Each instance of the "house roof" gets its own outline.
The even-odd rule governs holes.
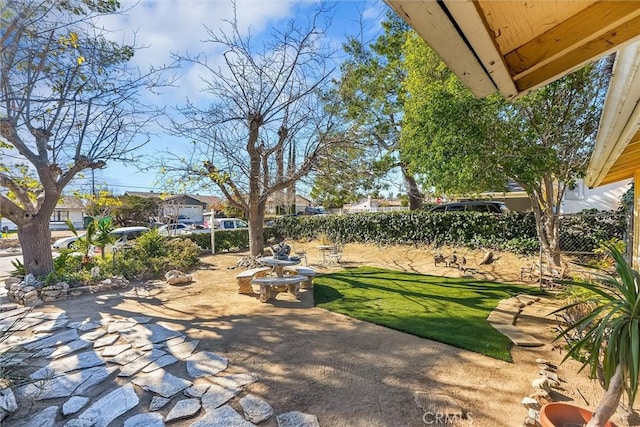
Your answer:
[[[74,197],[68,196],[63,196],[58,202],[55,209],[72,209],[83,210],[85,206],[81,200]]]
[[[480,98],[500,90],[505,98],[510,99],[542,86],[567,74],[585,64],[605,56],[640,38],[640,0],[621,1],[591,0],[570,1],[524,0],[497,1],[493,0],[385,0],[439,55],[452,71]]]
[[[146,198],[159,198],[164,194],[160,193],[157,193],[152,191],[148,192],[130,191],[126,191],[123,195],[130,196],[134,196]]]
[[[222,204],[224,202],[223,201],[220,197],[207,195],[201,195],[195,194],[197,195],[190,194],[189,196],[194,199],[199,201],[205,204],[209,207],[216,207]]]

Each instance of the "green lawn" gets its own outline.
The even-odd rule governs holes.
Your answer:
[[[368,267],[361,267],[316,277],[314,291],[316,305],[325,309],[422,337],[434,340],[503,360],[511,362],[510,341],[491,327],[486,318],[501,300],[520,293],[528,293],[532,290],[517,285],[469,279],[441,277]]]

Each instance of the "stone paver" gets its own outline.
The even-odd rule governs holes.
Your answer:
[[[150,373],[137,376],[132,379],[132,382],[146,390],[151,391],[165,397],[169,398],[193,384],[190,381],[177,377],[161,369],[159,369]]]
[[[51,359],[55,359],[66,356],[80,350],[91,346],[91,342],[80,339],[77,339],[57,348],[50,354],[47,357]]]
[[[63,404],[62,409],[62,414],[65,416],[71,415],[77,412],[81,409],[91,400],[87,397],[79,396],[73,396]]]
[[[22,423],[18,424],[19,427],[53,427],[55,424],[55,419],[59,411],[59,406],[50,406],[39,412],[30,417],[29,419]]]
[[[171,354],[180,360],[184,360],[191,356],[193,352],[196,348],[199,343],[198,339],[193,341],[186,341],[179,344],[169,344],[166,346],[167,352]]]
[[[43,400],[69,396],[74,393],[79,394],[83,394],[91,390],[93,387],[102,382],[114,374],[117,368],[99,366],[97,367],[89,368],[73,374],[62,375],[39,382],[28,384],[18,389],[20,394],[36,400]]]
[[[55,320],[41,323],[33,328],[33,333],[44,333],[53,332],[63,328],[69,323],[69,319],[65,316],[61,316]]]
[[[154,348],[154,349],[131,362],[127,364],[123,367],[118,375],[120,377],[129,377],[135,375],[148,365],[166,354],[164,351]]]
[[[67,343],[68,342],[78,339],[78,333],[76,329],[71,329],[66,331],[55,334],[33,342],[25,345],[24,347],[29,350],[35,350]]]
[[[151,412],[149,413],[141,413],[127,419],[124,423],[123,427],[164,427],[165,425],[162,415],[156,412]]]
[[[171,399],[160,396],[153,396],[152,401],[151,399],[149,410],[152,411],[156,411],[161,409],[167,405]]]
[[[190,425],[190,427],[251,427],[255,425],[245,420],[241,415],[228,405],[225,405],[207,412],[202,418]]]
[[[228,359],[214,353],[203,351],[193,355],[187,359],[187,371],[192,378],[206,377],[215,375],[227,368],[228,363]]]
[[[159,358],[142,369],[142,373],[148,373],[154,371],[163,367],[168,366],[179,361],[173,355],[164,355]]]
[[[242,391],[240,388],[236,388],[224,387],[216,384],[212,384],[205,394],[201,398],[203,408],[208,411],[216,408],[226,403]]]
[[[137,324],[135,327],[121,332],[121,336],[126,340],[134,345],[138,344],[143,345],[149,343],[158,343],[182,335],[180,332],[171,329],[157,324]]]
[[[245,418],[256,424],[263,422],[273,415],[273,408],[266,401],[252,394],[249,394],[239,400],[239,403],[243,411]]]
[[[223,386],[228,387],[241,387],[258,381],[259,379],[258,375],[254,373],[245,373],[241,374],[235,374],[223,376],[217,376],[209,378],[216,383]]]
[[[139,399],[134,390],[133,385],[127,384],[112,391],[100,399],[92,405],[80,415],[79,419],[93,422],[96,427],[105,427],[116,418],[138,405]]]
[[[196,398],[191,398],[178,401],[170,411],[165,418],[165,422],[169,422],[173,421],[192,417],[199,411],[201,407],[200,400]]]
[[[104,348],[101,353],[102,357],[114,357],[125,351],[130,349],[132,347],[131,344],[126,343],[128,344],[112,345],[108,346],[104,347]]]
[[[184,394],[189,397],[200,398],[203,396],[210,387],[210,384],[201,384],[199,385],[194,385],[184,390]]]
[[[278,427],[320,427],[319,423],[316,416],[296,411],[292,411],[278,415],[276,419]]]
[[[119,339],[119,335],[108,335],[96,340],[94,343],[94,348],[100,348],[106,346],[112,345],[114,343]],[[84,338],[85,336],[86,335],[81,336]]]
[[[104,365],[105,361],[94,351],[86,351],[88,352],[81,353],[52,361],[50,364],[36,371],[29,376],[33,380],[49,378],[73,371],[83,369]]]

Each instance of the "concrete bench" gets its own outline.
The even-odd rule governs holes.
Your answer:
[[[282,277],[276,277],[272,276],[266,277],[257,277],[251,280],[252,284],[260,286],[260,302],[267,302],[279,292],[283,286],[294,296],[299,299],[300,295],[299,289],[301,283],[307,280],[307,276],[297,275],[286,275]]]
[[[285,267],[284,271],[285,275],[301,275],[306,277],[305,281],[301,283],[301,289],[313,289],[313,279],[317,273],[312,268],[300,266],[295,266],[293,267]]]
[[[254,294],[251,284],[251,280],[255,277],[261,277],[265,276],[272,269],[268,267],[260,267],[243,271],[236,276],[237,282],[239,288],[238,293],[241,294]]]

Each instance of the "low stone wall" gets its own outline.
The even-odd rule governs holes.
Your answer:
[[[118,276],[102,280],[98,283],[84,286],[71,286],[65,282],[61,282],[50,286],[46,286],[31,275],[28,275],[23,279],[12,277],[5,281],[5,288],[8,292],[7,295],[10,300],[21,305],[37,306],[47,302],[51,302],[89,293],[94,293],[116,289],[125,288],[129,286],[129,281],[123,277]]]

